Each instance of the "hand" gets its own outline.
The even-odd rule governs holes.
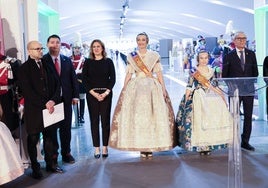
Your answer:
[[[82,73],[82,69],[78,70],[75,70],[76,75],[77,74]]]
[[[107,92],[103,92],[105,93],[100,94],[100,96],[102,99],[103,100],[110,94]]]
[[[18,108],[19,113],[22,114],[23,114],[24,109],[24,105],[22,105],[20,104]]]
[[[20,104],[18,108],[18,111],[20,115],[20,119],[22,119],[24,112],[24,105]]]
[[[96,97],[99,102],[103,101],[104,100],[104,96],[103,98],[102,94],[98,94],[97,97]]]
[[[80,99],[75,98],[73,100],[72,98],[72,103],[73,105],[78,104],[79,100]]]
[[[46,103],[46,108],[49,112],[51,115],[54,111],[54,108],[55,102],[51,100]]]
[[[99,101],[103,101],[105,99],[101,96],[102,95],[98,93],[93,90],[89,90],[91,91],[89,93]]]

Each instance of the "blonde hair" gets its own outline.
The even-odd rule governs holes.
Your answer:
[[[141,36],[142,35],[146,37],[147,45],[149,43],[149,39],[148,35],[144,32],[140,33],[136,36],[136,42],[138,40],[138,36]]]

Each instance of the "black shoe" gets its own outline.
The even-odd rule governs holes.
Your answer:
[[[201,156],[205,155],[205,152],[204,151],[200,151],[199,153]]]
[[[251,151],[255,151],[255,148],[248,143],[242,143],[241,146],[241,148]]]
[[[94,154],[94,158],[99,159],[100,158],[100,154]]]
[[[105,150],[103,150],[102,151],[102,156],[103,158],[107,158],[108,156],[108,149],[107,146]],[[105,151],[105,154],[104,152]]]
[[[202,156],[207,155],[205,156],[211,155],[211,151],[202,151],[198,153]]]
[[[140,157],[143,158],[147,158],[147,152],[140,152]]]
[[[108,153],[106,154],[102,154],[102,156],[103,158],[107,158],[108,157]]]
[[[31,175],[33,177],[31,178],[37,179],[41,179],[43,176],[42,172],[39,170],[37,171],[33,171]]]
[[[82,116],[79,121],[79,123],[85,123],[84,118]]]
[[[72,164],[75,163],[75,160],[73,156],[69,153],[70,154],[67,154],[63,156],[62,157],[63,162]]]
[[[56,165],[57,166],[52,167],[50,166],[46,166],[46,171],[48,172],[59,173],[63,173],[63,169]]]

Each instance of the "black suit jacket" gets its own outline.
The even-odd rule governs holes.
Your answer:
[[[236,48],[229,53],[223,57],[223,66],[222,77],[225,78],[247,77],[258,77],[258,70],[256,56],[254,52],[250,50],[245,48],[245,63],[244,70],[242,69],[239,56],[237,54]],[[252,79],[248,79],[243,81],[239,80],[235,83],[238,87],[241,94],[242,91],[245,95],[248,92],[253,92],[254,90],[254,81],[256,81]]]
[[[26,129],[29,134],[33,134],[38,133],[44,130],[43,119],[42,114],[42,110],[46,108],[45,104],[50,100],[52,100],[57,103],[61,102],[60,101],[60,83],[58,78],[53,74],[53,70],[47,65],[47,63],[42,60],[43,68],[44,72],[43,77],[39,68],[34,60],[29,57],[27,61],[21,65],[18,71],[18,84],[22,92],[23,97],[25,102],[24,107],[24,120],[26,125]]]
[[[257,63],[256,57],[254,52],[248,49],[245,49],[245,63],[244,72],[242,69],[240,62],[240,58],[238,57],[236,49],[235,49],[223,57],[223,68],[222,77],[226,78],[241,77],[256,77],[258,76],[258,72]]]
[[[263,77],[268,77],[268,56],[266,56],[263,63]],[[268,87],[266,89],[266,103],[268,104]],[[268,79],[264,79],[264,80],[266,83],[267,85],[268,83]],[[268,105],[266,106],[267,107],[266,111],[268,112]]]
[[[53,60],[50,54],[46,53],[43,58],[51,67],[54,71],[54,74],[58,76],[60,79],[62,91],[62,95],[65,105],[71,105],[72,103],[72,99],[75,98],[79,98],[79,86],[77,82],[77,78],[75,72],[70,58],[66,56],[62,55],[60,55],[61,70],[60,77],[56,71]]]
[[[268,77],[268,56],[266,56],[263,63],[263,77]],[[268,82],[268,80],[264,80],[267,82]]]

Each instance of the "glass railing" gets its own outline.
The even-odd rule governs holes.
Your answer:
[[[228,157],[228,187],[234,187],[239,188],[243,187],[243,180],[242,173],[243,175],[242,166],[241,146],[240,123],[241,125],[240,110],[240,106],[239,97],[246,96],[254,96],[254,102],[255,100],[259,101],[260,92],[262,95],[266,90],[267,86],[266,81],[268,84],[268,77],[240,77],[238,78],[216,78],[210,82],[212,86],[217,89],[219,94],[223,94],[227,104],[232,117],[232,127],[230,127],[230,137]],[[211,92],[211,95],[218,95],[215,92]]]

